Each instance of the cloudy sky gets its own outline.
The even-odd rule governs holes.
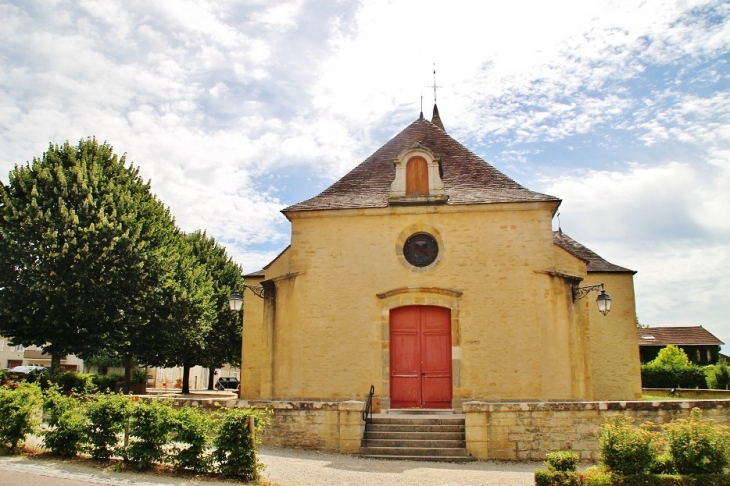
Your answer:
[[[222,243],[247,272],[259,269],[289,243],[289,226],[280,209],[319,193],[419,116],[421,97],[428,117],[433,103],[433,65],[437,68],[438,107],[448,133],[524,186],[562,198],[561,229],[610,261],[639,271],[635,278],[638,319],[648,325],[703,325],[730,346],[730,5],[722,1],[619,0],[598,2],[559,0],[464,1],[396,0],[281,1],[185,0],[0,0],[0,181],[15,166],[42,155],[50,143],[76,142],[87,135],[108,142],[135,163],[185,231],[204,229]]]

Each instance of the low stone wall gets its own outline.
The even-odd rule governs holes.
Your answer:
[[[598,461],[598,447],[597,432],[599,427],[609,415],[620,414],[632,417],[637,425],[648,421],[661,425],[677,418],[687,418],[694,406],[703,410],[703,416],[724,425],[730,425],[730,400],[675,400],[677,401],[635,402],[527,402],[517,403],[469,402],[463,404],[463,411],[466,416],[466,439],[468,452],[478,459],[515,461],[544,460],[547,452],[559,450],[574,450],[584,461]]]
[[[345,453],[358,453],[364,429],[361,413],[366,404],[360,401],[326,402],[300,401],[238,401],[236,406],[250,406],[256,409],[270,409],[273,413],[272,422],[262,437],[263,444],[277,446],[302,448]]]
[[[251,408],[272,411],[271,424],[264,432],[261,438],[263,444],[275,446],[301,448],[344,453],[358,453],[364,430],[364,424],[361,414],[365,407],[365,402],[356,400],[336,402],[314,401],[257,401],[241,400],[229,395],[221,394],[211,395],[200,394],[185,397],[157,395],[141,397],[146,400],[165,398],[170,399],[174,407],[199,407],[212,411],[224,408]]]

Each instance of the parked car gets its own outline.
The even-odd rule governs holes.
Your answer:
[[[30,366],[25,365],[21,366],[17,366],[9,370],[8,369],[8,374],[11,379],[17,380],[25,378],[32,373],[38,373],[49,372],[50,368],[38,366]]]
[[[239,384],[239,380],[235,377],[220,377],[217,382],[215,388],[220,391],[227,390],[238,390]]]

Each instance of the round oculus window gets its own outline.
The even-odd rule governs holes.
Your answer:
[[[409,237],[406,241],[403,250],[404,258],[412,265],[418,267],[425,267],[431,264],[436,260],[438,253],[438,245],[436,241],[431,235],[424,233],[418,233]]]

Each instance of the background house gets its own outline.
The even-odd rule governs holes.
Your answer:
[[[11,345],[8,339],[0,336],[0,368],[10,369],[19,366],[50,366],[51,362],[51,356],[42,352],[39,347],[33,346],[25,347],[21,345]],[[68,371],[80,371],[83,365],[83,361],[72,354],[61,358],[61,368]]]
[[[692,363],[701,365],[714,364],[718,362],[720,354],[720,346],[725,344],[701,326],[689,326],[685,327],[660,327],[638,328],[638,332],[641,364],[646,363],[655,359],[660,350],[670,344],[684,350]]]

